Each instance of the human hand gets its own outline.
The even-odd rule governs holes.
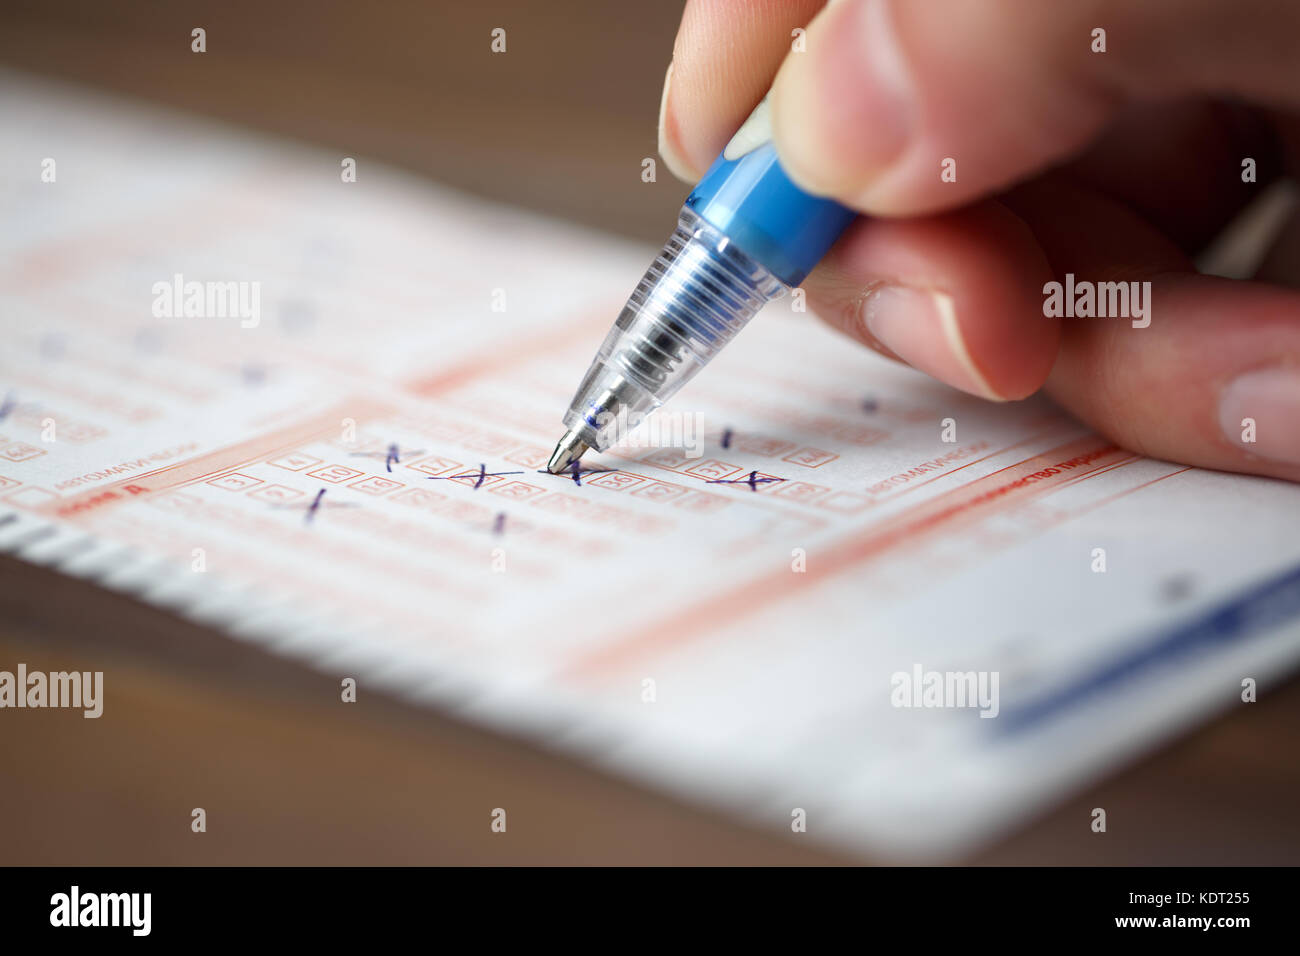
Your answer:
[[[1300,173],[1300,4],[1252,0],[856,0],[689,0],[679,29],[660,118],[660,152],[677,176],[695,182],[769,88],[774,142],[787,173],[811,192],[830,196],[871,216],[856,222],[804,284],[813,310],[853,338],[962,390],[997,400],[1024,398],[1041,388],[1098,431],[1143,454],[1206,467],[1300,480],[1300,294],[1279,283],[1300,284],[1300,218],[1293,217],[1251,282],[1197,274],[1191,258],[1274,179]],[[1141,317],[1054,317],[1045,287],[1071,274],[1076,283],[1133,282],[1150,291]],[[794,29],[806,27],[803,52],[791,52]],[[1105,51],[1096,50],[1098,28],[1105,31]],[[1243,181],[1248,159],[1258,181]]]

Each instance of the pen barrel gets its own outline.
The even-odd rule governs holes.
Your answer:
[[[565,418],[566,427],[581,431],[583,441],[599,451],[617,443],[622,435],[681,388],[722,349],[767,302],[784,294],[789,288],[714,225],[684,206],[675,231],[636,287],[596,355]]]

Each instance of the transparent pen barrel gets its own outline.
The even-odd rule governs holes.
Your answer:
[[[566,427],[582,431],[585,442],[600,451],[618,441],[626,431],[677,392],[733,338],[765,303],[785,293],[788,287],[691,210],[683,207],[675,232],[642,278],[603,343],[582,382],[565,419]]]

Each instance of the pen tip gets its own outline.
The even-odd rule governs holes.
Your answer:
[[[580,439],[576,431],[570,430],[559,441],[547,464],[547,470],[554,474],[561,474],[582,456],[591,447]]]

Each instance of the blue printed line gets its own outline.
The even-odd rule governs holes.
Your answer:
[[[1300,616],[1300,566],[1239,594],[1198,619],[1173,625],[1157,633],[1151,641],[1071,684],[1020,707],[1007,709],[995,723],[998,736],[1018,734],[1060,717],[1064,712],[1161,668],[1187,663],[1191,658],[1268,633]]]

